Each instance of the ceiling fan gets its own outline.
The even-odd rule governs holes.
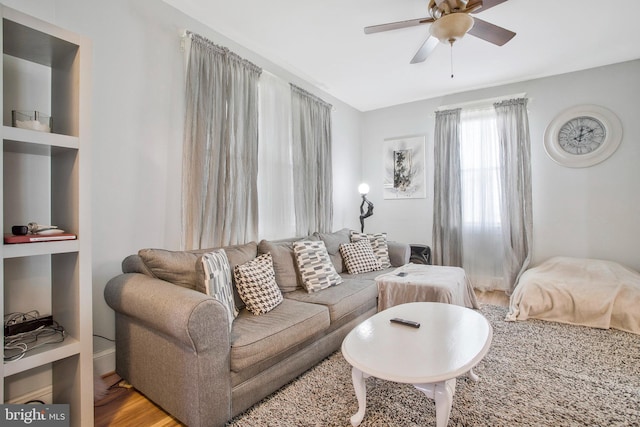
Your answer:
[[[513,38],[516,33],[478,18],[472,18],[469,14],[475,14],[505,2],[506,0],[430,0],[428,5],[429,17],[370,26],[364,28],[365,34],[369,34],[427,24],[431,24],[430,34],[416,53],[411,61],[412,64],[424,62],[439,42],[452,44],[457,40],[461,38],[467,33],[499,46],[503,45]]]

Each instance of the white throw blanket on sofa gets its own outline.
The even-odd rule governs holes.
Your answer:
[[[612,328],[634,333],[640,334],[640,273],[610,261],[561,257],[554,257],[523,273],[510,299],[510,306],[506,320],[511,321],[533,318],[605,329]]]

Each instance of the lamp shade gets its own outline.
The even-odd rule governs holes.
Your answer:
[[[369,190],[370,190],[369,185],[365,183],[361,183],[358,187],[358,192],[363,195],[364,195],[368,194]]]
[[[452,43],[462,38],[474,25],[474,21],[472,17],[465,13],[451,13],[441,17],[431,24],[430,29],[431,36],[432,35],[443,43]]]

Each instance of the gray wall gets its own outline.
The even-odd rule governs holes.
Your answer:
[[[364,113],[363,130],[363,180],[370,183],[372,190],[370,197],[376,208],[374,216],[367,220],[367,229],[371,231],[387,231],[392,239],[411,242],[431,244],[433,207],[433,137],[435,116],[434,112],[439,106],[455,104],[525,92],[530,101],[528,108],[531,134],[534,230],[534,264],[556,255],[610,259],[640,270],[640,259],[637,254],[637,243],[640,237],[640,122],[638,118],[640,110],[640,60],[589,70],[458,94],[406,104]],[[549,158],[544,150],[543,139],[545,128],[556,115],[564,109],[579,104],[598,104],[615,112],[623,123],[623,140],[618,150],[606,161],[588,168],[569,168],[558,165]],[[383,139],[425,133],[427,142],[427,198],[407,200],[382,200],[383,166]]]
[[[335,229],[358,226],[358,187],[360,176],[360,112],[318,90],[302,80],[198,23],[160,0],[109,0],[6,0],[3,4],[90,38],[93,44],[92,189],[94,330],[96,334],[114,338],[114,314],[103,301],[103,290],[106,282],[121,271],[120,264],[125,256],[145,247],[180,249],[180,213],[181,157],[183,122],[184,53],[180,49],[180,30],[189,29],[229,48],[279,77],[303,87],[334,105],[333,120],[333,142]]]

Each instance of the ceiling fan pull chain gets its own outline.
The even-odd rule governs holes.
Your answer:
[[[450,60],[451,76],[452,80],[454,78],[453,65],[453,46],[454,42],[452,39],[450,42]]]

